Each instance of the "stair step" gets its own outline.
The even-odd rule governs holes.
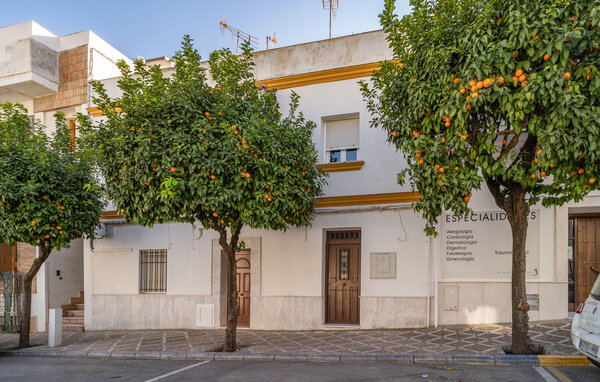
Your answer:
[[[63,317],[62,321],[63,325],[78,325],[82,326],[84,325],[84,321],[83,317]]]
[[[63,310],[63,316],[65,312],[69,310],[73,310],[77,309],[76,305],[74,304],[69,304],[65,305],[61,305],[61,309]]]
[[[82,297],[74,297],[76,298],[71,298],[70,304],[72,305],[79,304],[83,304],[84,302],[84,298]]]
[[[62,327],[62,331],[65,332],[82,332],[84,331],[84,327],[83,325],[73,324],[63,324]]]
[[[67,310],[65,313],[64,317],[83,317],[84,315],[84,310]]]
[[[77,310],[83,310],[84,308],[84,304],[82,303],[77,303],[79,304],[75,304]]]
[[[84,296],[84,291],[80,291],[80,297],[83,298]]]

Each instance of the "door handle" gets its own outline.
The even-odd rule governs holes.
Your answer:
[[[239,296],[242,297],[244,296],[244,293],[239,293]]]
[[[599,270],[593,266],[590,266],[590,269],[595,272],[598,273],[600,273],[600,270]]]

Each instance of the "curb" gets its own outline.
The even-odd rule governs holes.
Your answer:
[[[17,357],[50,357],[79,358],[137,360],[160,360],[227,361],[287,361],[340,363],[347,362],[363,362],[376,363],[383,362],[407,365],[463,365],[498,366],[519,365],[542,366],[587,366],[591,364],[585,356],[551,355],[441,355],[415,354],[307,354],[285,353],[248,353],[236,352],[232,353],[196,352],[121,352],[69,350],[25,350],[0,350],[0,356]]]

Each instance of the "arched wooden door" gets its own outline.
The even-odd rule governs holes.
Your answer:
[[[236,258],[237,271],[236,275],[238,295],[239,314],[238,317],[237,325],[243,327],[250,327],[250,286],[251,273],[250,250],[245,250],[237,253]]]

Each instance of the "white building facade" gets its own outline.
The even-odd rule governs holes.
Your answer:
[[[387,141],[383,130],[370,127],[370,118],[357,81],[367,80],[380,61],[394,59],[382,31],[376,31],[254,53],[256,82],[278,90],[277,97],[282,105],[287,105],[292,91],[300,95],[300,111],[317,125],[313,139],[319,152],[320,166],[330,174],[324,197],[319,200],[313,226],[281,232],[244,228],[241,236],[247,248],[238,255],[241,313],[239,325],[262,330],[317,330],[341,327],[368,329],[507,322],[511,320],[510,271],[512,241],[508,223],[486,188],[474,193],[470,203],[474,215],[460,218],[445,214],[440,219],[437,238],[424,235],[425,221],[412,208],[418,196],[396,182],[396,174],[407,165],[402,157]],[[115,211],[108,210],[103,216],[104,228],[98,239],[82,243],[85,330],[123,330],[219,328],[225,326],[226,316],[224,259],[215,232],[199,225],[172,223],[146,228],[125,222]],[[596,192],[577,204],[554,208],[532,207],[528,239],[527,288],[532,320],[564,319],[575,306],[600,263],[600,247],[587,244],[600,240],[600,197]],[[111,94],[117,95],[116,78],[102,80]],[[90,102],[80,106],[96,118],[102,118]],[[165,71],[174,70],[164,63]]]

